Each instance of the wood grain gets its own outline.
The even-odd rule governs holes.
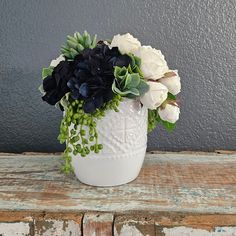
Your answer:
[[[83,235],[102,236],[109,236],[113,235],[113,218],[114,218],[113,214],[107,213],[100,214],[98,213],[86,213],[83,218]]]
[[[128,216],[118,216],[115,218],[114,225],[114,236],[137,235],[135,236],[148,235],[155,235],[155,221],[153,216],[145,216],[139,215],[141,216],[134,215],[130,215],[132,216],[126,215]]]
[[[160,153],[158,154],[147,154],[143,168],[138,178],[131,183],[119,187],[99,188],[89,186],[82,184],[72,175],[66,176],[59,171],[61,157],[57,155],[34,155],[0,156],[0,210],[7,210],[68,211],[93,211],[122,213],[130,213],[135,212],[139,213],[146,212],[153,214],[161,211],[184,212],[215,213],[225,214],[226,213],[236,214],[236,154],[208,154]]]

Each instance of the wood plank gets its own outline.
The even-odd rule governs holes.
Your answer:
[[[120,236],[133,235],[137,236],[150,235],[162,236],[169,235],[173,236],[182,235],[180,236],[187,235],[206,236],[214,235],[231,236],[236,235],[236,215],[227,214],[223,215],[211,214],[207,215],[195,213],[195,214],[188,213],[166,212],[159,212],[158,214],[152,215],[143,214],[139,215],[126,214],[121,216],[115,216],[114,227],[115,236]],[[225,234],[220,234],[225,231]]]
[[[100,188],[93,187],[82,184],[72,175],[66,176],[59,171],[61,157],[57,155],[34,155],[0,156],[0,210],[7,210],[60,211],[97,211],[121,213],[145,213],[155,214],[162,211],[181,212],[188,212],[229,214],[236,214],[236,153],[222,154],[210,154],[162,153],[158,154],[147,154],[145,160],[144,166],[138,178],[134,181],[126,185],[116,187]]]
[[[204,236],[232,236],[236,234],[236,215],[228,214],[198,214],[170,212],[160,212],[156,214],[130,214],[116,215],[114,221],[112,213],[85,213],[83,229],[84,231],[83,235],[104,235],[125,236],[130,235],[141,236],[145,235],[168,236],[172,235],[177,236],[189,235]],[[16,235],[16,232],[22,232],[23,235],[41,235],[47,236],[56,235],[61,236],[72,235],[81,235],[82,215],[83,214],[58,212],[41,212],[19,211],[15,212],[9,211],[2,211],[0,214],[0,231],[3,235]],[[111,234],[112,226],[114,234]],[[113,220],[115,224],[111,224]]]
[[[14,236],[18,235],[25,236],[33,235],[31,229],[31,227],[29,223],[22,222],[19,222],[15,223],[0,223],[0,235],[3,236]]]
[[[80,224],[79,224],[72,220],[64,220],[50,219],[46,219],[41,221],[36,221],[34,225],[34,236],[50,236],[54,235],[59,236],[80,236],[82,235],[81,232]]]
[[[102,236],[109,236],[113,235],[113,218],[114,218],[113,214],[107,213],[86,213],[83,218],[83,235]]]
[[[0,211],[0,234],[8,236],[9,235],[15,235],[50,236],[54,235],[59,236],[81,236],[81,224],[83,215],[78,213],[50,212],[22,211]],[[22,229],[28,230],[26,234],[21,233]],[[12,232],[11,228],[16,230]]]
[[[148,235],[155,235],[155,227],[154,220],[153,216],[145,216],[130,215],[126,216],[119,216],[115,218],[114,225],[114,236],[120,236],[133,235],[137,236]]]

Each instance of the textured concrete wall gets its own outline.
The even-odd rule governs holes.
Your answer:
[[[140,39],[143,44],[149,44],[162,50],[171,68],[178,69],[182,79],[182,92],[180,96],[181,112],[181,118],[174,133],[168,133],[162,128],[157,128],[149,137],[148,149],[179,150],[196,150],[235,149],[236,139],[236,72],[236,46],[235,42],[236,0],[227,1],[177,0],[153,1],[135,0],[63,0],[20,1],[10,0],[0,0],[0,126],[0,151],[14,152],[31,151],[59,151],[64,148],[56,140],[58,132],[61,112],[41,101],[39,93],[37,89],[41,82],[41,67],[48,65],[49,61],[57,56],[59,47],[65,40],[65,36],[77,30],[82,32],[85,28],[91,33],[98,33],[99,38],[110,38],[117,33],[130,32]]]

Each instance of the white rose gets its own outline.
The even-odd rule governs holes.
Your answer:
[[[176,95],[181,91],[181,85],[180,78],[178,74],[178,71],[176,70],[174,71],[172,71],[165,73],[164,77],[161,78],[157,81],[165,85],[168,89],[171,94]]]
[[[167,121],[171,123],[175,123],[179,118],[180,110],[178,106],[177,107],[177,103],[176,105],[170,104],[166,104],[164,108],[160,107],[158,110],[158,113],[160,117],[162,120]]]
[[[143,74],[146,79],[152,79],[156,80],[162,77],[169,69],[166,61],[165,60],[164,56],[161,52],[160,50],[155,49],[150,46],[141,46],[134,54],[137,56],[141,58],[141,66],[140,68]]]
[[[133,53],[138,50],[138,49],[141,45],[141,44],[136,37],[135,39],[131,34],[127,33],[128,34],[121,35],[119,34],[114,36],[111,42],[110,47],[118,47],[119,51],[123,54]]]
[[[147,81],[147,83],[149,86],[149,91],[144,94],[140,99],[141,103],[148,108],[153,110],[160,106],[163,102],[167,99],[168,91],[167,87],[162,84],[158,82]]]
[[[60,62],[65,60],[64,56],[61,54],[59,57],[51,61],[50,66],[55,67],[60,63]]]

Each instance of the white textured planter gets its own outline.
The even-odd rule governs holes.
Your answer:
[[[72,157],[72,165],[74,168],[75,174],[80,181],[86,184],[96,186],[114,186],[127,183],[135,179],[138,175],[142,166],[146,151],[147,137],[147,110],[145,107],[141,107],[140,103],[134,100],[126,99],[120,103],[119,112],[109,111],[106,112],[106,116],[97,123],[99,143],[103,144],[103,150],[98,154],[92,153],[85,157],[78,155]]]

